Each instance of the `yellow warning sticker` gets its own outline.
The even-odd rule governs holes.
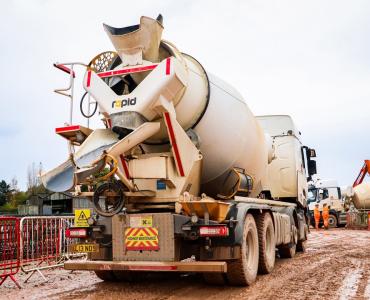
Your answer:
[[[146,215],[148,216],[131,216],[130,219],[130,227],[134,228],[145,227],[152,227],[153,225],[153,219],[151,215]]]
[[[91,214],[90,209],[76,209],[75,211],[74,226],[77,227],[89,227],[88,223],[87,221]]]

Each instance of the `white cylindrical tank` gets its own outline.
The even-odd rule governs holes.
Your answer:
[[[210,92],[209,102],[203,116],[194,128],[194,130],[200,138],[200,149],[204,157],[202,178],[203,190],[211,196],[217,188],[222,186],[225,179],[231,168],[236,167],[244,169],[246,173],[252,177],[254,181],[254,192],[259,194],[257,187],[260,181],[265,174],[268,161],[268,154],[264,132],[257,122],[241,95],[234,89],[223,81],[208,73]]]
[[[352,198],[354,206],[358,209],[370,209],[370,182],[366,182],[368,183],[364,183],[360,184],[353,188],[354,194]]]
[[[215,76],[205,71],[199,62],[190,56],[179,52],[170,42],[161,41],[157,59],[149,58],[142,52],[144,59],[154,62],[162,62],[172,56],[185,72],[175,73],[174,77],[180,75],[184,88],[170,99],[174,106],[176,113],[176,119],[185,131],[191,130],[196,133],[203,158],[203,166],[201,182],[203,186],[203,191],[210,195],[216,195],[231,169],[235,167],[242,169],[253,178],[253,190],[250,196],[256,196],[261,190],[261,180],[265,175],[269,158],[272,159],[271,140],[266,139],[264,132],[248,107],[242,96],[231,86]],[[118,53],[123,49],[140,49],[141,42],[136,45],[134,41],[153,37],[154,42],[158,40],[158,35],[151,35],[150,32],[161,32],[161,30],[149,30],[147,26],[162,27],[161,23],[156,24],[155,20],[145,21],[145,27],[142,18],[140,26],[118,29],[106,26],[106,30]],[[137,124],[141,122],[132,122],[132,112],[123,107],[122,110],[114,113],[111,117],[114,125],[129,128],[130,124]],[[166,134],[165,126],[161,126],[162,132],[150,140],[151,144],[155,143],[162,144],[168,141]],[[135,111],[141,116],[152,116],[147,121],[162,119],[161,113],[144,111]],[[137,86],[145,82],[144,77],[133,77]],[[124,124],[129,118],[131,123]],[[116,65],[117,69],[123,65]],[[152,42],[147,44],[157,44]]]

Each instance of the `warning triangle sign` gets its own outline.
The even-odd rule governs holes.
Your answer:
[[[90,209],[76,209],[75,211],[74,226],[79,227],[89,227],[87,220],[88,220],[91,215],[91,213]]]
[[[87,218],[83,210],[82,210],[78,218],[78,220],[87,220]]]

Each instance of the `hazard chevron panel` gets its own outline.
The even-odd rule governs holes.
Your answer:
[[[148,251],[159,251],[159,246],[158,229],[153,227],[148,227],[132,228],[130,227],[125,230],[125,242],[126,250],[131,251],[141,251],[139,250]]]

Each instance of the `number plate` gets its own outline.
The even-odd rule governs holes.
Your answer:
[[[80,253],[84,253],[99,252],[99,245],[97,244],[75,244],[70,246],[70,250],[71,252]]]

